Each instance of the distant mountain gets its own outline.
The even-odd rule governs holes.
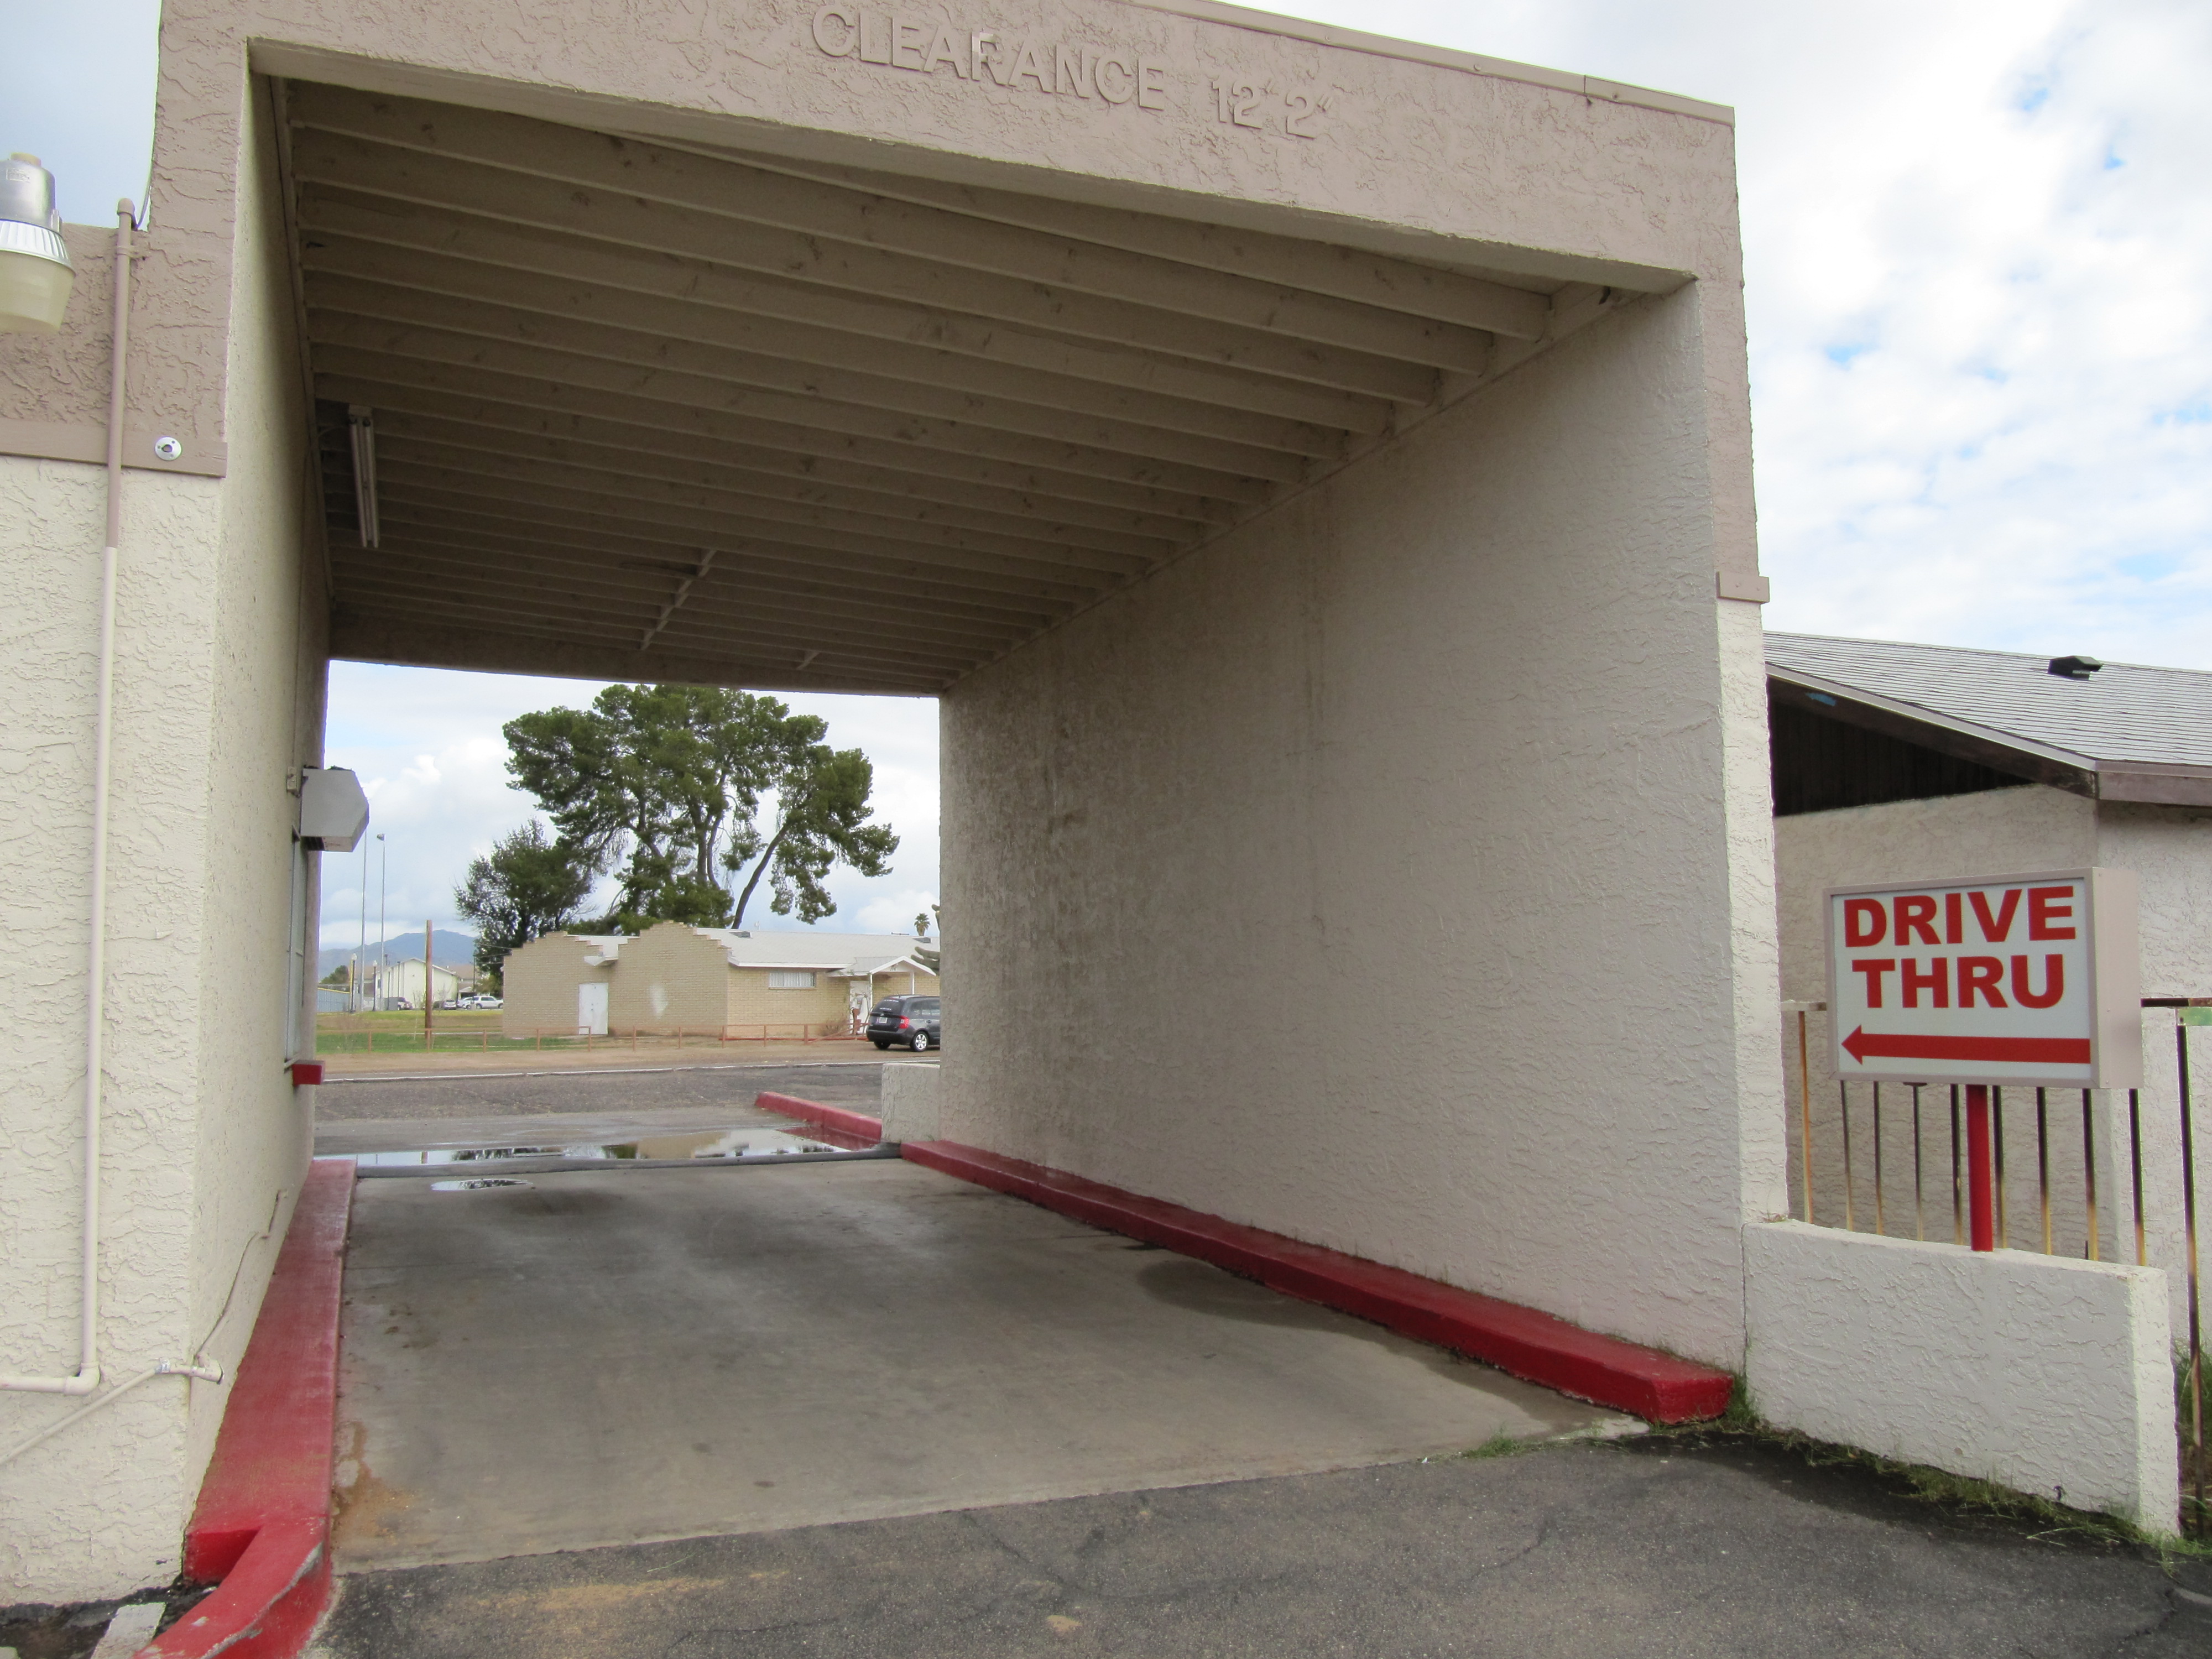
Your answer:
[[[475,937],[456,931],[433,929],[433,961],[437,966],[459,969],[473,966]],[[424,937],[420,932],[390,937],[380,947],[386,961],[421,960]],[[357,953],[357,945],[324,947],[319,955],[318,978],[324,978]],[[379,958],[380,943],[372,937],[368,944],[366,962],[373,965]]]

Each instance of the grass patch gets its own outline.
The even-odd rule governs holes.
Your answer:
[[[1519,1438],[1501,1429],[1482,1443],[1459,1455],[1463,1462],[1500,1458],[1514,1455],[1528,1449],[1534,1443]]]

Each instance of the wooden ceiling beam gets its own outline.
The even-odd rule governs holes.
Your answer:
[[[818,326],[860,337],[927,347],[1006,366],[1141,390],[1351,430],[1377,430],[1394,404],[1425,404],[1437,387],[1433,372],[1416,371],[1392,381],[1402,397],[1339,391],[1299,380],[1133,348],[1136,343],[1113,347],[895,300],[834,289],[778,276],[737,272],[707,260],[497,221],[428,204],[395,203],[316,185],[302,191],[301,220],[311,257],[319,240],[362,271],[374,273],[351,251],[374,247],[395,258],[430,252],[503,270],[537,271],[605,289],[684,300],[746,314]]]
[[[828,604],[855,604],[866,614],[875,607],[923,604],[950,617],[1021,633],[1056,622],[1083,599],[1039,599],[924,573],[912,573],[884,560],[852,560],[840,566],[825,566],[810,549],[784,549],[772,542],[714,542],[714,567],[776,591]],[[669,577],[695,570],[706,547],[700,542],[656,542],[591,532],[561,521],[516,526],[514,518],[396,501],[385,520],[404,541],[445,549],[481,562],[545,551],[569,560]]]
[[[923,390],[922,412],[953,413],[948,396],[1098,418],[1322,459],[1342,455],[1347,431],[1132,388],[986,362],[929,347],[860,337],[813,325],[739,313],[683,299],[669,299],[442,257],[327,243],[304,254],[309,307],[386,317],[392,293],[432,301],[399,313],[404,320],[437,321],[449,301],[468,305],[472,331],[527,339],[540,319],[618,330],[656,343],[680,344],[694,366],[785,390],[817,383],[823,395],[883,405],[879,381]],[[1380,433],[1390,423],[1389,405],[1371,404],[1358,430]]]
[[[1389,354],[1355,349],[1010,276],[952,266],[879,246],[863,246],[731,216],[713,208],[659,200],[625,186],[584,190],[547,178],[485,166],[469,157],[435,154],[320,125],[294,135],[294,173],[302,181],[423,205],[450,207],[490,219],[707,260],[721,265],[1117,346],[1127,346],[1402,401],[1421,401],[1424,386],[1433,393],[1438,366]]]
[[[719,557],[684,597],[687,611],[696,606],[701,616],[760,615],[800,622],[813,619],[852,633],[891,627],[944,645],[1005,647],[1052,620],[1047,616],[982,621],[893,595],[872,599],[866,590],[796,593]],[[682,577],[673,572],[645,569],[546,545],[487,560],[478,550],[411,532],[385,538],[375,550],[334,549],[333,561],[342,568],[377,565],[419,576],[481,584],[488,590],[527,590],[540,581],[552,581],[570,591],[599,592],[625,604],[666,604]]]
[[[1333,434],[1327,454],[1168,430],[1120,418],[853,371],[823,368],[751,351],[607,323],[535,314],[494,302],[434,295],[317,272],[305,281],[311,338],[334,322],[424,329],[514,347],[565,361],[587,357],[651,372],[679,366],[688,377],[722,386],[724,398],[763,397],[932,418],[1012,434],[1035,434],[1110,452],[1163,459],[1185,453],[1225,472],[1295,483],[1306,477],[1308,459],[1342,455],[1345,434]]]
[[[378,477],[400,486],[414,481],[453,491],[509,499],[518,495],[617,518],[647,518],[692,535],[762,535],[826,550],[975,563],[971,567],[1081,582],[1135,575],[1157,565],[1159,558],[1102,549],[1074,547],[818,507],[587,471],[556,464],[477,452],[438,452],[435,447],[380,444]]]
[[[888,635],[884,630],[843,629],[820,617],[804,623],[726,607],[714,613],[693,613],[689,600],[663,623],[658,620],[665,596],[622,618],[610,613],[605,598],[579,586],[508,587],[396,565],[343,568],[342,591],[349,599],[362,603],[426,604],[451,610],[465,607],[483,613],[575,629],[587,636],[619,638],[624,634],[665,635],[672,649],[690,641],[702,648],[741,644],[757,650],[787,645],[795,654],[810,650],[834,652],[848,660],[892,660],[948,676],[991,655],[993,647],[986,642],[954,644],[918,635]]]
[[[805,391],[786,392],[744,386],[681,368],[560,350],[541,343],[493,338],[450,329],[325,313],[309,316],[310,345],[348,347],[648,398],[801,427],[892,440],[929,450],[940,448],[1256,503],[1271,496],[1285,469],[1294,477],[1303,470],[1292,457],[1267,454],[1265,470],[1189,459],[1212,445],[1156,434],[1141,452],[1040,435],[1032,428],[1010,429],[884,408],[836,402]]]
[[[416,409],[562,436],[583,435],[602,427],[618,428],[640,444],[696,445],[696,453],[765,455],[767,470],[845,465],[896,477],[908,489],[935,481],[1006,491],[1021,498],[1220,526],[1234,522],[1265,495],[1246,501],[1189,493],[1122,479],[782,422],[478,368],[327,345],[315,351],[316,394],[336,403]]]
[[[353,659],[487,668],[489,672],[572,672],[514,659],[502,665],[490,642],[501,637],[576,646],[596,653],[603,666],[589,672],[595,679],[662,679],[722,686],[790,686],[811,680],[824,690],[879,690],[927,696],[945,687],[956,674],[893,657],[736,641],[738,650],[709,641],[703,650],[649,650],[631,639],[611,639],[584,622],[509,617],[493,606],[396,599],[364,599],[343,606],[331,619],[331,654]],[[463,650],[447,655],[422,648],[441,631]],[[711,677],[697,672],[694,664],[714,664],[723,672]]]
[[[734,655],[637,650],[631,647],[503,625],[495,619],[474,619],[457,623],[404,611],[392,611],[342,604],[331,614],[331,647],[332,657],[349,660],[611,681],[652,680],[790,692],[820,691],[928,697],[944,690],[945,680],[878,667],[828,670],[818,660],[803,667],[788,651]]]
[[[754,167],[1049,234],[1091,242],[1517,339],[1541,339],[1550,319],[1547,295],[1447,269],[1320,241],[1222,226],[1194,220],[830,164],[700,149],[702,155],[724,154]]]
[[[810,456],[586,416],[559,417],[483,398],[461,398],[416,388],[330,377],[326,397],[374,408],[380,429],[406,430],[410,422],[427,422],[422,429],[447,434],[477,433],[482,443],[527,445],[521,452],[558,458],[571,444],[611,456],[665,458],[720,472],[725,469],[828,489],[850,490],[890,501],[975,509],[1006,518],[1119,532],[1184,546],[1202,535],[1209,526],[1197,520],[1121,508],[991,484]]]
[[[1048,601],[870,564],[826,569],[815,557],[761,543],[715,543],[715,568],[771,592],[811,602],[854,607],[854,614],[894,617],[906,606],[921,605],[951,618],[1019,633],[1036,630],[1066,616],[1078,601]],[[491,564],[514,557],[545,556],[589,568],[610,568],[671,578],[696,568],[702,546],[671,544],[589,532],[557,524],[525,526],[521,535],[511,519],[450,511],[425,514],[412,503],[398,501],[386,518],[394,534],[411,544],[447,550],[459,561]]]
[[[654,540],[676,548],[773,546],[786,556],[820,568],[922,576],[952,585],[1056,605],[1084,603],[1119,584],[1109,578],[1055,568],[1050,575],[1038,574],[1036,565],[954,550],[927,550],[912,546],[835,547],[793,532],[792,527],[734,526],[718,521],[670,522],[657,514],[611,513],[556,499],[548,491],[518,485],[503,493],[459,481],[399,477],[390,482],[391,498],[434,515],[441,509],[468,512],[496,522],[572,525],[580,532],[606,532]]]
[[[838,515],[857,527],[896,538],[941,542],[955,532],[989,538],[975,544],[1017,551],[1036,547],[1062,547],[1122,556],[1150,566],[1173,554],[1188,542],[1054,524],[1044,520],[945,505],[790,477],[556,440],[534,439],[483,428],[396,414],[378,419],[379,454],[472,469],[478,456],[505,469],[527,465],[533,476],[561,477],[579,487],[636,499],[641,493],[695,506],[710,504],[773,520],[793,514]]]

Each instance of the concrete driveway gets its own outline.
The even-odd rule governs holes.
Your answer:
[[[348,1571],[719,1534],[1352,1467],[1460,1451],[1493,1439],[1602,1431],[1620,1419],[1346,1316],[1295,1302],[1216,1270],[896,1160],[842,1164],[535,1175],[527,1187],[442,1192],[423,1179],[369,1179],[359,1184],[345,1282],[337,1565]]]

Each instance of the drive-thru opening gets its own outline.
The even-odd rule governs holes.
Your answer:
[[[917,22],[854,8],[510,17],[500,0],[358,8],[264,0],[167,23],[152,224],[141,234],[124,437],[118,773],[136,781],[112,912],[155,919],[131,947],[136,982],[212,988],[114,1034],[116,1158],[190,1173],[175,1192],[112,1191],[134,1220],[106,1260],[135,1298],[98,1336],[118,1375],[175,1356],[232,1364],[302,1175],[314,1101],[293,1087],[283,961],[317,926],[293,789],[320,756],[323,671],[331,658],[599,678],[937,696],[945,760],[943,1137],[982,1152],[1733,1368],[1742,1357],[1742,1224],[1783,1207],[1755,558],[1729,116],[1689,100],[1175,0]],[[57,533],[10,547],[52,579],[52,647],[20,683],[70,684],[100,611],[61,549],[97,532],[100,238],[73,229],[74,319],[12,384],[58,389],[0,415],[6,481]],[[8,1476],[43,1493],[24,1571],[53,1594],[155,1577],[225,1412],[220,1385],[161,1382],[68,1432],[166,1496],[119,1530],[86,1517],[122,1486],[70,1483],[44,1453]],[[0,1264],[27,1368],[68,1347],[65,1057],[41,1057],[4,1109],[40,1137],[37,1270]],[[56,738],[21,784],[33,801],[79,793],[74,703],[17,711]],[[82,864],[57,835],[43,884],[63,935]],[[436,1194],[454,1205],[533,1201],[538,1188]]]

